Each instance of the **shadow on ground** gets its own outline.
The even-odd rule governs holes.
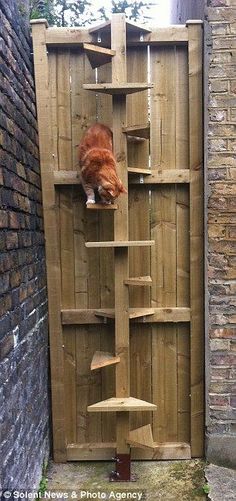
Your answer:
[[[132,472],[138,476],[137,482],[117,483],[110,483],[107,478],[112,469],[112,462],[81,462],[61,464],[50,463],[48,473],[48,485],[47,490],[60,491],[68,493],[69,499],[106,499],[127,500],[129,499],[154,501],[158,500],[169,501],[173,500],[180,501],[188,501],[203,500],[207,499],[203,488],[206,483],[204,473],[205,462],[198,460],[192,460],[188,461],[143,462],[132,462]]]

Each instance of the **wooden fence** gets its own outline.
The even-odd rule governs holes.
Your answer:
[[[124,20],[118,23],[117,19],[96,29],[48,28],[44,20],[32,21],[46,245],[49,308],[54,455],[55,461],[98,459],[111,459],[117,446],[116,430],[122,413],[110,412],[88,412],[87,407],[114,396],[134,397],[156,405],[158,409],[129,412],[122,425],[128,431],[151,424],[154,447],[132,447],[132,457],[138,459],[163,459],[198,457],[203,455],[204,414],[203,361],[203,242],[202,87],[202,25],[197,22],[149,31],[127,23],[125,48]],[[119,172],[129,190],[128,196],[120,196],[117,210],[86,210],[85,198],[78,176],[77,146],[85,129],[97,120],[113,127],[115,149]],[[126,353],[121,354],[121,363],[91,371],[90,366],[95,351],[117,353],[117,329],[127,333]],[[155,241],[155,245],[128,247],[120,253],[112,247],[85,247],[86,242],[105,242],[114,240],[135,241]],[[85,44],[112,48],[116,54],[111,61],[93,70],[87,56],[98,65],[106,53],[92,52]],[[122,284],[130,277],[148,277],[142,286]],[[145,90],[127,95],[133,84],[142,84]],[[124,81],[128,82],[122,95],[111,95]],[[113,90],[103,88],[111,81]],[[125,394],[121,392],[122,383],[126,387]],[[88,90],[94,84],[96,93]],[[123,293],[121,303],[116,298]],[[118,263],[116,255],[123,256]],[[124,256],[129,256],[129,264]]]

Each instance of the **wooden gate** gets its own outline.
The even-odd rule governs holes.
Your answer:
[[[32,21],[46,245],[50,335],[54,457],[58,462],[68,460],[111,459],[116,447],[116,427],[123,418],[122,427],[129,431],[151,424],[153,441],[149,447],[133,443],[132,459],[170,459],[203,456],[203,394],[203,199],[202,130],[202,24],[193,20],[185,26],[174,26],[148,31],[125,22],[123,15],[95,29],[48,28],[44,20]],[[118,199],[118,210],[90,210],[86,208],[84,195],[78,176],[77,147],[84,130],[97,120],[113,127],[115,149],[119,171],[130,193]],[[114,320],[115,312],[119,319],[119,329],[128,334],[126,352],[120,357],[126,376],[123,395],[116,379],[120,374],[119,364],[104,367],[91,372],[90,365],[95,351],[116,353],[117,324]],[[157,410],[143,406],[139,412],[120,413],[110,412],[88,412],[87,407],[112,397],[129,396],[157,405]],[[121,253],[114,248],[114,240],[149,242],[147,246],[125,247]],[[97,247],[95,242],[113,242],[113,246]],[[86,247],[85,242],[94,242],[93,248]],[[134,277],[144,277],[138,285]],[[129,256],[129,276],[127,263],[124,256]],[[150,427],[140,429],[150,431]]]

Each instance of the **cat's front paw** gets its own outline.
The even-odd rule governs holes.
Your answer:
[[[95,200],[93,199],[89,199],[86,201],[86,205],[91,204],[95,204]]]

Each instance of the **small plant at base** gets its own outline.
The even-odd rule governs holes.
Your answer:
[[[205,494],[209,494],[210,490],[210,486],[208,484],[204,484],[202,488]]]
[[[48,463],[47,461],[44,461],[42,469],[42,477],[39,484],[38,494],[39,498],[43,497],[47,488],[48,480],[48,479],[46,476],[47,471]]]

